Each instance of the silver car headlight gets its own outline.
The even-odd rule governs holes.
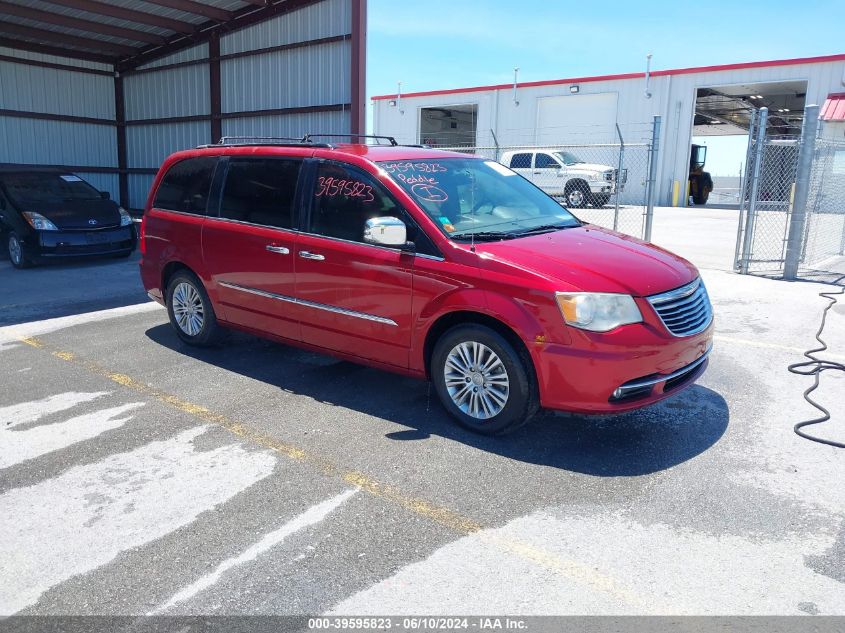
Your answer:
[[[634,299],[630,295],[610,293],[579,293],[557,292],[556,299],[562,315],[567,324],[585,330],[597,332],[606,332],[623,325],[642,322],[642,315]]]
[[[123,208],[119,206],[118,210],[120,214],[121,218],[120,226],[125,226],[132,225],[133,219],[129,213]]]
[[[23,212],[22,214],[31,227],[36,230],[51,231],[58,231],[58,229],[54,223],[42,215],[36,212]]]

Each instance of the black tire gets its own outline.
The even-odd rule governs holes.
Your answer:
[[[568,208],[581,208],[586,207],[591,198],[591,193],[588,185],[582,181],[573,181],[566,185],[564,193],[564,206]]]
[[[524,350],[518,350],[500,334],[489,328],[478,324],[457,325],[444,333],[437,342],[432,353],[430,370],[432,382],[444,408],[464,427],[478,433],[488,435],[503,435],[514,431],[527,423],[539,408],[539,399],[536,381],[530,359]],[[480,343],[496,355],[504,367],[509,387],[504,406],[495,415],[482,419],[464,412],[450,395],[446,377],[448,357],[461,343]],[[468,386],[478,392],[477,384],[467,378]],[[486,383],[481,389],[489,388]]]
[[[23,246],[18,235],[14,231],[10,231],[7,235],[6,242],[10,261],[13,266],[18,269],[23,269],[31,267],[34,263],[26,257]]]
[[[594,194],[591,198],[591,203],[593,207],[597,208],[601,208],[608,203],[610,196],[602,194]]]
[[[218,323],[209,298],[202,283],[191,271],[182,270],[174,274],[169,281],[166,294],[166,303],[170,322],[180,339],[186,343],[193,346],[205,347],[217,345],[224,340],[226,332]],[[195,295],[188,293],[189,297],[181,296],[175,301],[181,305],[190,304],[196,308],[192,314],[200,317],[202,323],[193,331],[197,321],[191,321],[190,325],[181,325],[174,312],[174,296],[182,284],[192,288]],[[196,297],[196,302],[188,301]]]

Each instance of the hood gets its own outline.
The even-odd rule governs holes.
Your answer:
[[[532,271],[545,277],[562,282],[560,290],[574,289],[591,292],[608,292],[647,296],[676,288],[690,282],[698,276],[698,270],[687,261],[663,249],[632,237],[590,225],[511,240],[476,243],[476,252],[483,255],[481,266],[493,266],[496,261]]]
[[[85,199],[83,200],[70,200],[62,202],[42,202],[25,205],[24,210],[39,213],[55,224],[59,230],[80,229],[95,229],[120,226],[120,215],[118,211],[118,206],[113,200],[97,199]]]
[[[581,171],[600,172],[613,171],[613,167],[607,165],[587,163],[576,163],[578,164],[567,165],[566,167],[567,171]]]

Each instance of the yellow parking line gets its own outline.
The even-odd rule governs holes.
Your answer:
[[[648,609],[652,612],[660,608],[652,597],[641,596],[623,587],[614,579],[581,562],[562,558],[518,539],[501,537],[483,532],[485,526],[448,508],[405,494],[397,488],[377,481],[365,474],[340,468],[331,462],[312,453],[259,432],[225,415],[214,412],[203,406],[186,401],[122,373],[117,373],[68,351],[52,349],[37,337],[19,339],[33,348],[48,350],[56,358],[83,368],[91,373],[108,379],[124,387],[159,401],[205,422],[214,424],[243,439],[301,462],[310,464],[328,476],[339,476],[345,483],[356,486],[372,495],[394,503],[416,514],[427,518],[462,535],[478,534],[482,542],[541,566],[608,594],[625,603]]]

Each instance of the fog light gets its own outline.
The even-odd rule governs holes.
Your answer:
[[[611,396],[615,399],[621,398],[623,394],[622,389],[620,388],[616,388]]]

